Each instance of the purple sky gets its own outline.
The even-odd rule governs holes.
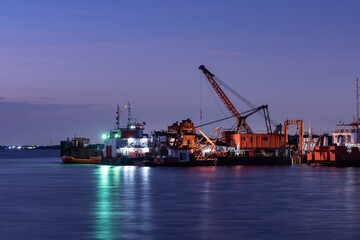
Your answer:
[[[73,135],[90,137],[92,142],[101,142],[101,134],[114,126],[114,114],[117,103],[124,105],[129,99],[133,106],[133,114],[146,123],[147,131],[164,129],[175,121],[189,118],[199,124],[200,96],[200,80],[203,88],[203,123],[224,117],[211,94],[198,67],[202,63],[217,76],[256,105],[268,104],[271,117],[282,123],[287,117],[304,119],[306,128],[310,121],[315,131],[331,131],[340,120],[350,123],[354,110],[354,81],[360,74],[360,32],[359,1],[266,1],[251,0],[247,1],[85,1],[20,1],[0,0],[0,145],[25,144],[54,144]],[[259,131],[264,130],[264,122],[257,116],[252,116],[248,120],[250,126]],[[240,113],[248,109],[245,105],[231,97]],[[227,128],[231,125],[225,121],[222,126]],[[218,100],[227,117],[228,112]],[[127,117],[123,113],[122,122]]]

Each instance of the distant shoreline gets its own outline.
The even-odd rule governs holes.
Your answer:
[[[5,150],[17,151],[22,150],[30,150],[47,149],[60,149],[60,145],[43,146],[29,145],[25,145],[21,146],[0,146],[0,149]]]

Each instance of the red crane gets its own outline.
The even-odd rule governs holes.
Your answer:
[[[240,132],[244,132],[250,134],[254,133],[244,118],[241,118],[241,116],[235,107],[224,92],[223,91],[220,86],[214,78],[215,77],[211,72],[206,69],[204,65],[202,65],[198,68],[201,69],[211,85],[215,91],[227,108],[238,123],[239,123],[241,119],[241,124],[238,124],[238,128],[237,131]]]

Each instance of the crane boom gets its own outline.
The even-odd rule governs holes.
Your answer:
[[[240,120],[241,116],[235,107],[224,92],[223,91],[220,86],[214,78],[214,76],[211,72],[206,69],[204,65],[201,65],[198,69],[202,70],[207,79],[215,91],[232,115],[236,120],[238,123]],[[243,121],[240,127],[242,128],[238,129],[236,129],[240,132],[245,132],[250,134],[254,133],[253,132],[250,127],[245,120],[246,119],[241,120]]]

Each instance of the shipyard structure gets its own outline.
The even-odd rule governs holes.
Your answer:
[[[229,116],[224,118],[195,126],[191,119],[180,120],[168,125],[167,130],[154,131],[149,134],[145,134],[145,122],[141,122],[132,116],[132,107],[129,101],[126,106],[127,112],[127,122],[121,126],[120,121],[121,110],[118,104],[116,111],[116,126],[103,135],[103,144],[102,149],[95,149],[90,147],[89,140],[85,138],[76,138],[61,142],[61,156],[64,163],[91,163],[115,165],[156,166],[240,165],[284,165],[305,163],[310,164],[334,166],[360,166],[360,132],[358,79],[355,83],[356,89],[356,110],[354,121],[349,124],[339,124],[337,129],[331,134],[313,135],[310,125],[308,133],[304,135],[304,124],[302,119],[286,119],[282,125],[270,117],[268,105],[256,106],[225,83],[202,65],[199,68],[204,75],[208,84],[222,102],[229,112]],[[248,122],[252,115],[260,115],[264,120],[264,132],[256,133],[250,126]],[[248,106],[249,110],[240,113],[223,90],[223,87]],[[232,129],[222,129],[222,122],[229,119],[234,119],[236,123]],[[298,135],[289,136],[289,128],[292,124],[298,128]],[[211,127],[212,131],[208,135],[203,132],[204,127]],[[199,115],[202,119],[202,108]]]
[[[202,65],[199,68],[214,91],[223,103],[230,113],[229,117],[196,126],[190,119],[180,120],[168,126],[166,130],[154,131],[150,135],[144,134],[145,123],[141,123],[133,119],[131,106],[129,102],[126,107],[128,116],[126,127],[120,127],[120,112],[119,105],[116,112],[116,127],[112,130],[103,135],[104,147],[102,164],[127,165],[176,166],[213,165],[228,165],[245,164],[254,165],[258,164],[273,165],[291,164],[292,160],[287,143],[287,136],[282,131],[282,124],[276,123],[269,115],[268,105],[256,106],[245,99],[245,103],[249,106],[250,110],[240,113],[225,93],[221,87],[225,87],[243,102],[245,98],[228,86]],[[255,133],[248,123],[248,118],[257,113],[264,119],[265,133]],[[232,129],[222,130],[221,122],[228,119],[235,119],[237,125]],[[205,135],[201,128],[212,124],[214,128],[210,135]]]

